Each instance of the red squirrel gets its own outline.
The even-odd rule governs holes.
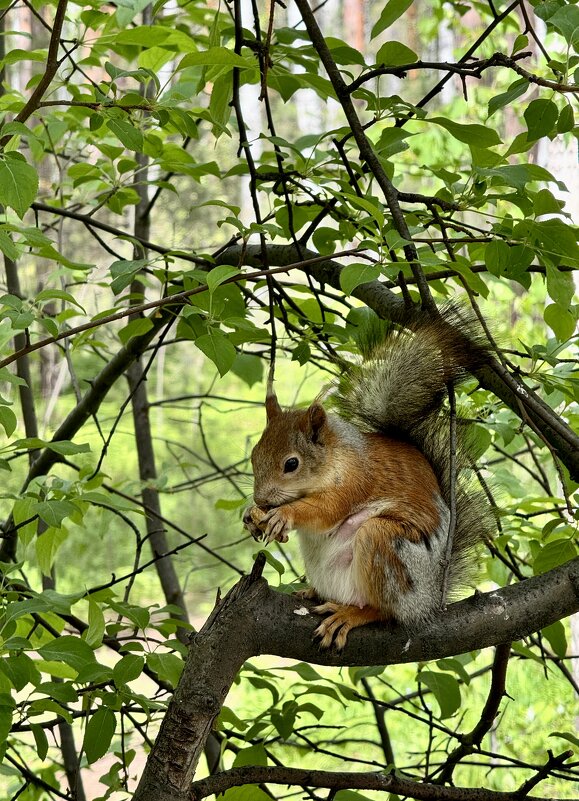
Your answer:
[[[254,503],[244,514],[244,524],[256,539],[285,542],[291,529],[297,530],[310,588],[303,596],[323,600],[313,611],[328,615],[314,631],[324,647],[344,648],[350,629],[376,621],[397,621],[407,626],[429,619],[442,606],[445,584],[455,587],[471,547],[489,534],[489,523],[478,491],[473,489],[463,474],[469,458],[463,422],[458,420],[458,445],[456,453],[456,518],[448,568],[445,561],[450,517],[449,471],[450,457],[449,419],[440,412],[450,383],[455,385],[489,358],[473,321],[453,305],[434,316],[423,313],[390,332],[366,362],[348,370],[332,398],[338,414],[328,413],[317,399],[306,409],[282,409],[271,386],[266,399],[267,426],[251,455],[254,473]]]

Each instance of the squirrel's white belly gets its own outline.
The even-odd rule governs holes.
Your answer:
[[[323,534],[298,531],[298,535],[307,577],[312,587],[322,599],[350,605],[365,606],[368,602],[362,587],[358,584],[353,567],[353,545],[355,529],[350,537],[341,536],[334,533]]]

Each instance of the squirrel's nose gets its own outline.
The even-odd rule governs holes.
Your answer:
[[[259,507],[263,511],[268,511],[275,507],[268,502],[268,500],[264,496],[254,495],[254,501],[255,505]]]

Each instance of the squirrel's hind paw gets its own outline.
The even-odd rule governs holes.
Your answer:
[[[348,635],[351,629],[374,622],[383,621],[384,617],[380,611],[370,606],[361,607],[328,602],[314,608],[313,611],[318,614],[332,613],[315,629],[314,636],[320,639],[320,648],[329,648],[333,642],[338,650],[342,650],[346,644]]]

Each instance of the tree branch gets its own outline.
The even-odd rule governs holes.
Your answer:
[[[423,801],[517,801],[521,797],[518,791],[510,792],[499,792],[482,788],[446,787],[425,783],[421,783],[393,774],[386,774],[382,772],[334,772],[270,766],[248,766],[233,769],[193,783],[189,797],[190,801],[198,801],[210,795],[222,793],[230,787],[262,783],[338,789],[372,790],[409,797]],[[556,801],[551,798],[541,798],[534,796],[524,796],[529,801]]]
[[[265,557],[259,556],[251,576],[243,578],[216,608],[190,647],[181,679],[170,704],[133,801],[185,801],[190,798],[190,785],[207,736],[234,679],[245,660],[252,656],[266,654],[326,665],[383,665],[431,660],[520,639],[579,609],[579,558],[544,574],[486,594],[479,594],[453,605],[429,624],[411,632],[399,626],[377,624],[352,631],[344,650],[320,649],[317,641],[312,640],[313,631],[319,620],[299,598],[273,591],[258,575]]]

